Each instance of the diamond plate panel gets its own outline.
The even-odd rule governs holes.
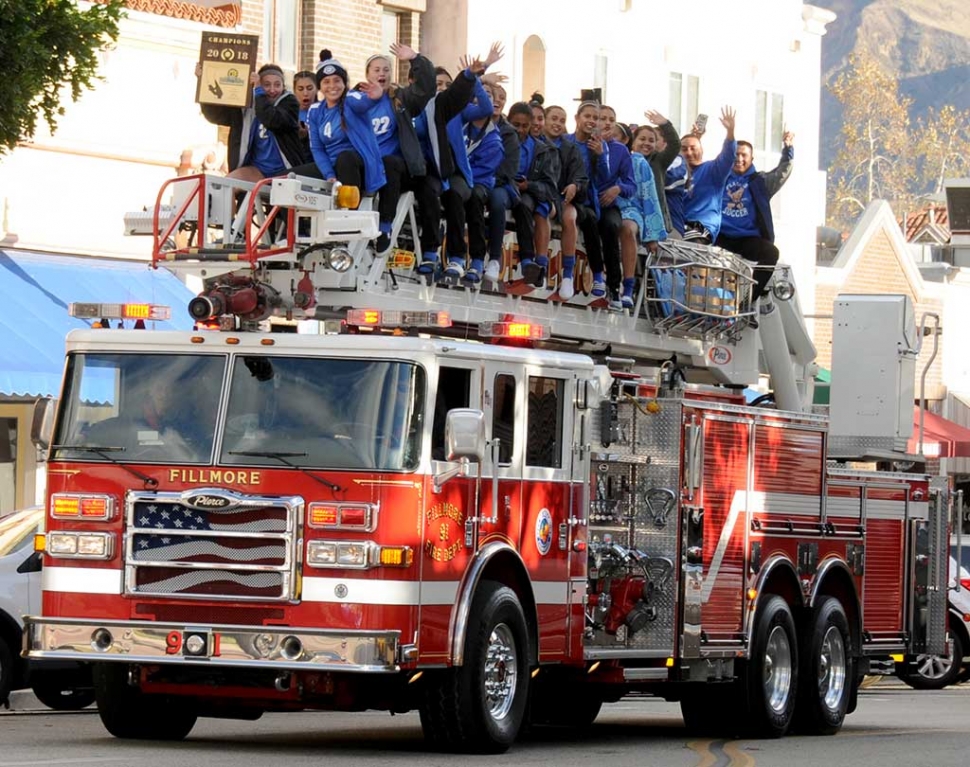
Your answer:
[[[617,409],[617,442],[607,446],[594,444],[592,452],[592,484],[590,518],[590,541],[601,540],[610,535],[615,543],[646,554],[645,565],[660,580],[660,587],[652,593],[648,605],[656,610],[656,618],[634,633],[624,626],[613,635],[600,629],[588,631],[587,644],[588,650],[627,650],[631,656],[667,656],[673,652],[677,620],[676,607],[680,584],[679,545],[679,510],[682,405],[679,399],[658,399],[659,413],[645,412],[629,400],[621,402]],[[594,424],[594,434],[602,434],[598,424]]]

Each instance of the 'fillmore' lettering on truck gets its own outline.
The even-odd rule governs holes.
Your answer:
[[[221,483],[247,485],[258,485],[261,480],[261,471],[205,469],[169,469],[169,481],[174,482],[207,484],[212,483]]]

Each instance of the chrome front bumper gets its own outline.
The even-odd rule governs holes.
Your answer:
[[[348,631],[276,626],[253,627],[226,625],[201,626],[184,624],[130,621],[93,621],[84,619],[27,617],[25,621],[23,655],[32,659],[51,659],[224,667],[390,673],[399,671],[399,631]]]

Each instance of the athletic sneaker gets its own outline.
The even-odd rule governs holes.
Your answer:
[[[608,307],[610,311],[617,312],[623,311],[624,307],[623,303],[619,298],[614,296],[610,298]]]
[[[564,301],[567,301],[572,298],[575,294],[573,278],[569,277],[564,277],[561,281],[558,293],[560,298]]]
[[[478,268],[472,266],[467,269],[463,278],[465,282],[478,284],[481,280],[481,273]]]
[[[461,279],[465,273],[465,269],[462,263],[457,261],[450,261],[444,271],[445,275],[452,278]]]
[[[605,280],[596,280],[592,283],[591,294],[596,297],[602,297],[606,295],[607,291]]]
[[[498,283],[501,278],[501,268],[498,260],[488,260],[485,271],[485,279],[493,283]]]
[[[533,261],[529,261],[521,263],[522,272],[522,276],[525,282],[532,285],[540,288],[544,286],[544,280],[545,270],[542,265]]]
[[[624,294],[621,297],[621,304],[624,309],[632,309],[634,306],[634,301],[632,295]]]

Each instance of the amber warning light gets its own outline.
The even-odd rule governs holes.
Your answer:
[[[91,319],[168,320],[171,316],[170,306],[141,303],[70,303],[68,309],[70,316],[82,319]]]

